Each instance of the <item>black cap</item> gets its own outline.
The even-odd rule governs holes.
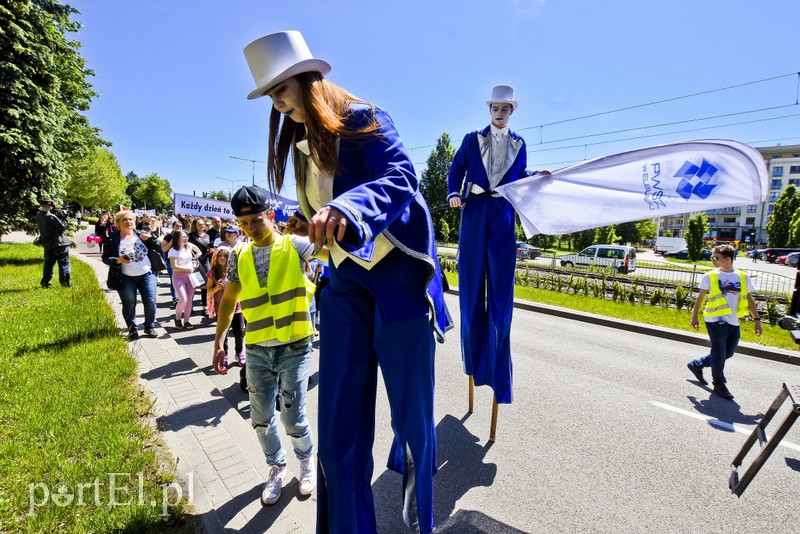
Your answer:
[[[267,211],[269,208],[266,197],[263,190],[255,186],[243,186],[233,196],[231,200],[231,205],[234,215],[238,216],[243,215],[247,215],[260,212]]]
[[[56,207],[56,203],[51,199],[43,199],[40,203],[40,205],[48,205],[52,207]]]

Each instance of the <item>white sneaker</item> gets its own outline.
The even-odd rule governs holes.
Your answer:
[[[261,503],[266,506],[275,504],[279,500],[281,493],[286,470],[285,466],[272,465],[268,480],[264,486],[261,496]]]
[[[301,470],[299,488],[300,495],[310,495],[316,487],[316,482],[317,478],[315,457],[313,455],[307,459],[301,461]]]

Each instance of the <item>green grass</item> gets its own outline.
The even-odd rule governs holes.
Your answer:
[[[72,257],[73,288],[60,288],[56,273],[52,290],[38,288],[42,269],[42,250],[32,245],[0,245],[0,317],[3,323],[0,332],[0,532],[149,532],[180,531],[189,529],[184,502],[171,507],[162,518],[162,485],[172,482],[171,459],[166,455],[154,429],[147,422],[152,401],[142,393],[136,382],[136,364],[128,351],[127,342],[119,336],[114,316],[90,267]],[[109,473],[123,473],[116,478],[117,493],[111,498]],[[140,494],[139,472],[144,479]],[[52,497],[61,489],[63,496]],[[99,500],[94,494],[99,487]],[[45,490],[52,494],[45,499]]]
[[[694,332],[690,325],[691,310],[666,309],[656,306],[614,302],[589,296],[577,295],[530,287],[515,286],[515,297],[534,302],[647,324]],[[741,326],[741,340],[796,351],[798,347],[793,341],[788,332],[764,322],[762,337],[756,337],[752,323],[748,321]],[[446,272],[448,282],[454,285],[458,284],[457,272]],[[702,326],[700,332],[706,332]]]

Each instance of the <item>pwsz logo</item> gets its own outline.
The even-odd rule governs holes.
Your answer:
[[[687,160],[673,177],[682,177],[676,189],[676,193],[684,199],[689,200],[693,194],[702,199],[706,199],[717,185],[708,183],[717,172],[719,170],[704,159],[699,167]]]

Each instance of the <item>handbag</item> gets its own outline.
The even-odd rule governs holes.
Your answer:
[[[106,283],[109,290],[118,290],[122,288],[122,272],[121,265],[117,264],[113,264],[109,266],[109,269]]]
[[[148,257],[150,261],[151,265],[151,269],[153,273],[157,275],[161,272],[167,269],[166,263],[164,259],[163,254],[154,249],[148,248]]]
[[[189,280],[192,287],[196,289],[206,283],[201,273],[196,271],[189,274]]]

